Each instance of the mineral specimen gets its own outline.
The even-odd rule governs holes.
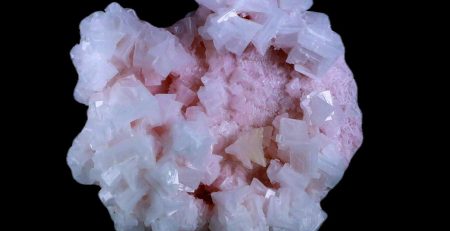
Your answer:
[[[75,179],[82,184],[96,184],[101,187],[99,197],[111,214],[117,230],[131,231],[224,230],[234,231],[265,230],[293,230],[308,231],[317,230],[326,217],[319,204],[329,190],[337,184],[362,141],[361,114],[356,101],[356,86],[351,73],[344,60],[344,46],[339,36],[331,30],[328,18],[325,14],[307,11],[312,5],[312,0],[196,0],[200,5],[199,9],[169,28],[157,28],[138,19],[134,11],[113,3],[103,12],[95,12],[80,23],[81,42],[72,49],[71,56],[80,77],[74,94],[77,101],[89,106],[87,123],[70,148],[67,160]]]

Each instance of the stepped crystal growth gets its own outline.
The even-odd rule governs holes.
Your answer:
[[[200,5],[199,9],[169,28],[158,28],[139,20],[134,11],[113,3],[103,12],[95,12],[80,23],[81,42],[72,49],[71,56],[80,77],[74,94],[77,101],[89,106],[87,123],[68,152],[68,163],[76,180],[84,184],[95,184],[101,187],[99,197],[111,214],[117,230],[135,231],[220,230],[236,231],[263,230],[317,230],[327,215],[320,209],[320,200],[337,184],[362,141],[361,114],[356,101],[356,86],[351,73],[344,60],[344,47],[339,36],[331,30],[328,18],[325,14],[308,11],[313,0],[196,0]]]

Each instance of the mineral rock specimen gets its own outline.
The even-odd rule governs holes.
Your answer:
[[[101,188],[98,196],[110,212],[117,230],[131,231],[224,230],[234,231],[265,230],[317,230],[326,217],[320,206],[320,200],[337,184],[362,140],[361,125],[361,114],[356,101],[356,86],[351,73],[344,60],[344,47],[339,36],[331,30],[328,18],[325,14],[308,11],[313,0],[196,0],[200,5],[199,9],[169,28],[158,28],[139,20],[134,11],[113,3],[103,12],[95,12],[80,23],[81,42],[72,49],[71,56],[80,77],[74,93],[76,100],[89,106],[87,123],[70,148],[67,160],[75,179],[82,184],[98,184]]]

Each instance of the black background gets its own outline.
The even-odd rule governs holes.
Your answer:
[[[410,206],[411,201],[403,191],[408,185],[409,171],[398,171],[399,166],[408,165],[402,158],[410,155],[398,142],[399,133],[407,128],[402,119],[407,111],[419,110],[402,103],[409,95],[398,92],[407,87],[403,80],[402,70],[392,58],[404,55],[402,45],[405,41],[399,36],[404,28],[402,19],[394,20],[392,7],[380,7],[379,1],[345,0],[316,0],[312,10],[327,13],[330,17],[333,29],[341,35],[346,47],[346,60],[353,72],[359,89],[359,102],[363,115],[364,143],[353,159],[343,179],[322,202],[322,206],[329,216],[319,231],[340,230],[387,230],[402,227],[411,222],[409,217],[404,218],[400,215],[416,210]],[[32,99],[23,103],[29,107],[18,117],[27,130],[26,138],[31,139],[31,144],[18,146],[17,150],[27,153],[26,162],[30,164],[29,171],[32,175],[15,181],[14,185],[26,187],[13,193],[20,196],[21,205],[16,207],[18,217],[28,216],[33,221],[15,223],[20,226],[29,225],[35,228],[63,230],[114,230],[112,221],[97,196],[99,188],[95,186],[83,186],[73,180],[65,158],[72,141],[81,130],[86,120],[86,107],[73,100],[73,91],[78,77],[69,57],[70,50],[79,40],[78,23],[92,12],[102,10],[108,5],[110,1],[96,0],[68,0],[27,6],[25,11],[18,11],[18,17],[25,16],[25,21],[15,28],[21,35],[20,45],[31,46],[32,52],[26,52],[26,60],[32,60],[33,65],[21,65],[17,70],[27,77],[18,81],[25,81]],[[121,5],[135,10],[140,18],[162,28],[168,26],[198,7],[193,0],[174,0],[158,1],[158,5],[151,4],[152,0],[120,0]],[[385,113],[393,107],[392,113]],[[391,79],[387,85],[385,78]]]

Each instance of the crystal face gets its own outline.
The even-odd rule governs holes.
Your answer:
[[[294,230],[309,231],[318,230],[326,216],[319,203],[342,177],[352,157],[362,143],[361,116],[356,97],[356,86],[352,74],[344,61],[344,47],[339,35],[332,31],[326,14],[307,11],[312,5],[312,0],[196,0],[200,5],[199,9],[169,28],[157,28],[138,19],[134,11],[112,2],[104,12],[95,12],[80,23],[81,41],[70,52],[79,77],[74,94],[77,101],[89,106],[87,123],[70,148],[67,160],[75,179],[82,184],[95,184],[101,187],[99,197],[110,213],[117,229],[127,231],[162,230]]]

